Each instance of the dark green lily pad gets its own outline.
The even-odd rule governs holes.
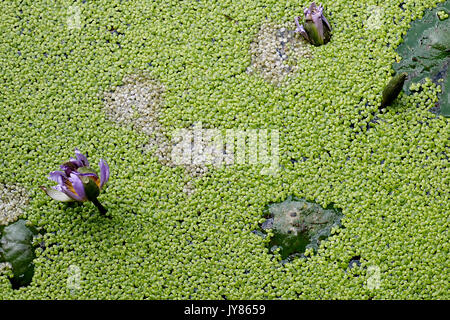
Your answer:
[[[397,73],[406,72],[410,75],[404,85],[405,92],[409,94],[410,92],[409,88],[412,83],[417,83],[422,82],[425,78],[429,78],[435,83],[442,87],[442,91],[438,105],[439,112],[446,117],[450,116],[450,75],[448,70],[450,62],[450,19],[439,20],[438,11],[450,12],[450,1],[446,1],[443,5],[427,12],[421,20],[414,21],[403,42],[396,50],[403,59],[398,63],[394,64],[394,68]]]
[[[16,288],[28,285],[31,281],[34,273],[34,267],[33,260],[35,257],[34,249],[32,244],[34,236],[38,233],[34,227],[26,225],[26,221],[21,219],[7,226],[0,229],[0,262],[7,262],[11,264],[13,273],[13,277],[11,280],[13,287]]]
[[[302,256],[306,249],[311,248],[315,251],[318,249],[320,242],[329,236],[333,227],[340,226],[342,215],[340,211],[333,207],[324,208],[318,204],[294,197],[290,197],[281,203],[270,204],[267,210],[268,218],[261,226],[263,230],[272,229],[273,235],[269,244],[270,250],[275,251],[278,247],[282,259],[290,259],[298,256]]]

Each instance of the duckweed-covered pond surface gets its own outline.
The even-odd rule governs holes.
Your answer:
[[[297,0],[277,1],[30,1],[5,1],[0,4],[0,224],[7,225],[20,218],[28,220],[40,233],[34,241],[34,274],[29,285],[16,287],[11,283],[12,269],[5,263],[0,264],[0,299],[449,299],[448,226],[449,219],[448,118],[430,110],[450,99],[434,79],[406,82],[414,88],[402,92],[390,107],[380,113],[381,92],[394,73],[394,64],[402,61],[397,49],[413,21],[421,18],[429,9],[449,12],[448,1],[424,0],[352,1],[320,1],[332,29],[331,41],[318,47],[307,44],[295,30],[294,17],[301,16],[310,2]],[[267,210],[291,197],[325,208],[337,208],[343,217],[327,231],[330,235],[287,263],[270,245],[273,232],[260,236]],[[112,172],[98,199],[108,210],[107,217],[101,215],[92,203],[66,204],[51,200],[38,186],[52,186],[47,175],[72,156],[77,146],[94,165],[105,158]],[[193,157],[189,162],[176,156],[177,141],[193,132]],[[202,144],[199,134],[232,137],[230,144]],[[207,161],[200,150],[211,148],[214,161],[223,156],[224,162]],[[243,145],[248,152],[245,158],[238,149]]]

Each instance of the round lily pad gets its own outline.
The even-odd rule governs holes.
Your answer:
[[[273,235],[270,240],[269,245],[272,252],[278,249],[282,259],[291,258],[303,254],[307,248],[311,248],[317,250],[321,241],[327,238],[330,234],[333,227],[340,226],[342,215],[340,211],[333,207],[324,208],[320,205],[316,203],[293,197],[290,197],[283,202],[270,204],[267,209],[268,217],[266,221],[261,226],[263,230],[272,229]]]
[[[14,223],[2,228],[0,241],[0,262],[7,262],[11,264],[14,276],[11,280],[13,287],[19,287],[28,285],[31,281],[34,273],[34,269],[33,260],[35,257],[34,249],[32,244],[33,238],[37,233],[37,231],[34,227],[26,225],[26,221],[21,219]]]

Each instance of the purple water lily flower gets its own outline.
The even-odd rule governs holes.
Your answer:
[[[304,17],[305,21],[303,25],[300,25],[299,20],[300,17],[295,17],[294,19],[297,26],[295,32],[299,32],[307,41],[316,46],[322,45],[328,43],[331,37],[331,26],[330,24],[323,14],[323,6],[318,6],[313,2],[310,7],[304,9]]]
[[[50,197],[55,200],[65,202],[76,201],[80,202],[91,201],[99,210],[101,214],[105,214],[107,211],[100,203],[97,198],[102,188],[109,179],[110,172],[109,167],[105,161],[102,158],[99,163],[100,173],[100,178],[98,175],[93,169],[89,167],[89,163],[86,157],[77,149],[75,149],[76,159],[72,158],[67,162],[63,163],[60,167],[62,171],[54,171],[49,174],[49,179],[59,184],[49,189],[43,186],[39,187]]]

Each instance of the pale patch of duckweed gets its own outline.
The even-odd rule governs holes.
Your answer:
[[[250,53],[252,57],[251,65],[246,72],[252,73],[255,72],[261,75],[265,80],[277,85],[284,80],[288,74],[297,71],[297,64],[299,59],[308,59],[312,58],[312,53],[309,44],[298,34],[292,30],[292,26],[287,24],[283,26],[267,23],[261,27],[250,47]]]
[[[24,208],[28,205],[29,197],[25,189],[17,185],[11,185],[0,183],[0,225],[7,225],[17,220],[24,212]]]
[[[192,180],[189,180],[183,187],[183,192],[187,194],[189,197],[192,196],[195,191],[195,187]]]
[[[150,152],[157,157],[160,163],[170,167],[183,166],[191,176],[200,176],[209,171],[207,164],[214,163],[216,159],[206,159],[206,155],[214,155],[223,150],[212,150],[205,152],[208,148],[214,148],[213,137],[207,137],[209,130],[204,130],[196,125],[188,131],[192,138],[189,147],[189,151],[192,155],[191,161],[184,163],[178,163],[175,155],[178,151],[182,154],[184,146],[183,142],[186,137],[182,135],[176,135],[176,129],[172,130],[161,125],[159,118],[164,101],[163,99],[164,89],[160,84],[146,76],[131,74],[123,79],[123,84],[111,89],[105,93],[105,111],[108,119],[122,126],[129,126],[133,129],[148,135],[148,142],[144,145],[144,150]],[[185,186],[187,195],[192,193],[192,185]],[[197,141],[193,139],[195,134],[200,134],[201,138]],[[227,163],[226,154],[222,163]]]
[[[147,77],[135,74],[131,74],[123,79],[123,84],[105,93],[105,109],[108,119],[124,126],[130,126],[135,130],[145,133],[149,140],[145,147],[145,149],[154,151],[161,162],[166,163],[170,160],[168,156],[170,152],[167,137],[164,135],[162,127],[159,121],[159,116],[163,101],[163,97],[164,88],[154,80]]]

